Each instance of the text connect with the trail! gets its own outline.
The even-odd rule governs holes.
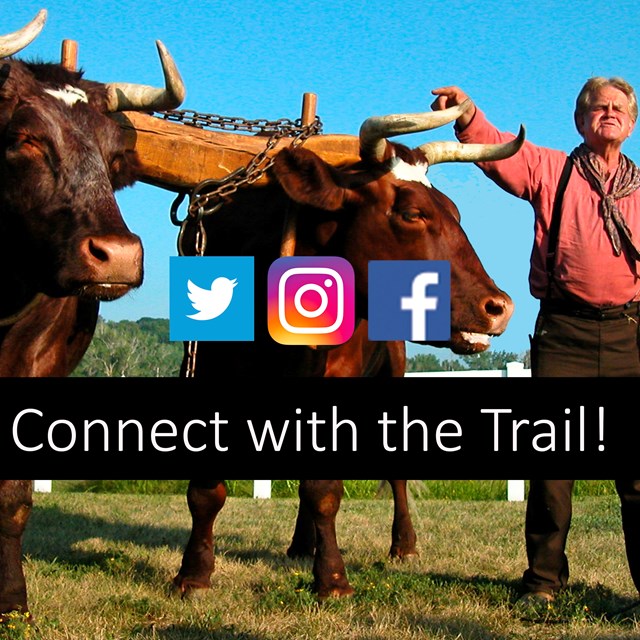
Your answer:
[[[0,414],[5,429],[0,429],[0,444],[18,464],[26,464],[53,478],[64,468],[65,477],[128,475],[150,468],[162,476],[191,477],[195,468],[227,477],[324,477],[335,472],[344,477],[371,476],[376,468],[393,477],[476,478],[532,477],[551,462],[562,460],[571,473],[615,477],[617,455],[637,446],[632,430],[622,428],[628,421],[612,393],[595,387],[585,394],[575,394],[568,382],[554,381],[557,393],[544,402],[527,402],[520,389],[531,389],[531,379],[499,380],[476,379],[469,382],[413,378],[381,381],[361,380],[292,380],[257,399],[245,397],[255,393],[255,385],[239,385],[237,381],[216,384],[215,389],[196,380],[122,380],[110,379],[106,385],[90,379],[47,380],[47,390],[60,386],[56,393],[42,393],[43,381],[11,382],[29,389],[7,395]],[[55,402],[59,397],[74,398],[74,402]],[[534,385],[547,394],[546,384]],[[582,392],[591,385],[581,382]]]

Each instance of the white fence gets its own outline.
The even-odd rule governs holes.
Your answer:
[[[523,501],[525,498],[525,480],[507,480],[507,501]],[[253,498],[266,499],[271,498],[271,480],[255,480],[253,487]]]
[[[531,370],[525,368],[523,363],[517,362],[508,362],[504,369],[488,370],[441,371],[425,372],[409,372],[405,373],[405,377],[531,377]]]
[[[525,496],[525,484],[524,480],[507,480],[507,500],[512,501],[523,501]],[[271,498],[271,480],[254,480],[253,485],[253,497],[259,499],[267,499]],[[52,480],[35,480],[33,483],[33,490],[36,492],[42,492],[49,493],[52,489]]]
[[[531,377],[531,370],[525,368],[523,363],[517,362],[508,362],[504,369],[494,370],[476,370],[454,371],[414,372],[406,373],[404,377]],[[525,497],[525,480],[507,480],[507,500],[512,501],[523,501]]]

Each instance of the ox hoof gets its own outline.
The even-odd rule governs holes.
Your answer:
[[[398,549],[394,550],[392,549],[389,554],[389,559],[393,562],[410,562],[414,561],[418,559],[419,555],[417,551],[403,551]]]
[[[178,576],[173,581],[170,588],[170,595],[185,600],[190,600],[199,598],[204,596],[210,588],[210,584],[204,584],[198,581],[185,579]]]
[[[317,596],[318,600],[322,601],[339,598],[350,597],[354,595],[355,591],[350,585],[346,587],[334,587],[330,589],[326,590],[322,590],[318,591]]]
[[[320,585],[316,582],[314,586],[314,590],[317,594],[317,597],[320,601],[334,598],[351,597],[355,592],[345,576],[337,573],[331,575],[331,584]]]

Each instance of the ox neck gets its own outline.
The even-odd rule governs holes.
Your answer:
[[[6,327],[14,324],[27,315],[36,307],[43,297],[44,293],[36,292],[36,293],[19,299],[15,304],[0,304],[0,327]]]

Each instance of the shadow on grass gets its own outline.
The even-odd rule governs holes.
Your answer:
[[[518,600],[523,592],[520,580],[493,579],[485,576],[463,577],[447,574],[425,573],[424,578],[433,584],[434,593],[439,593],[444,600],[452,598],[478,603],[491,608],[506,606],[510,611],[512,617],[530,625],[563,625],[580,622],[610,626],[616,638],[620,640],[619,632],[626,627],[636,626],[640,620],[640,600],[622,596],[601,584],[591,585],[579,581],[575,582],[558,594],[551,606],[534,609],[523,609],[518,607]],[[445,629],[455,637],[464,637],[464,629],[468,630],[468,620],[463,620],[460,625],[447,623]],[[427,617],[410,622],[442,632],[444,623],[441,619],[436,623]],[[495,635],[495,629],[491,640],[502,640],[503,636]],[[599,640],[606,640],[606,635],[598,635]]]
[[[423,615],[407,614],[407,626],[447,637],[464,637],[471,631],[474,637],[490,637],[494,640],[507,640],[508,635],[501,636],[477,620],[470,620],[467,614],[436,613],[454,602],[468,602],[491,609],[501,609],[524,624],[559,625],[580,621],[600,625],[606,631],[607,626],[618,633],[637,623],[640,610],[623,611],[635,602],[601,585],[594,586],[576,582],[558,596],[551,609],[538,615],[522,614],[514,606],[521,593],[520,576],[513,579],[495,579],[480,575],[471,577],[445,573],[418,572],[412,563],[406,563],[406,569],[394,562],[392,571],[388,562],[379,561],[368,564],[361,562],[347,563],[348,576],[356,591],[356,599],[365,604],[369,601],[391,605],[396,597],[411,598],[415,590],[437,605]],[[136,581],[145,582],[166,579],[145,560],[130,561],[127,553],[78,550],[78,543],[94,538],[115,542],[130,542],[150,550],[164,548],[182,553],[189,532],[187,527],[121,523],[94,516],[75,514],[53,505],[35,508],[25,532],[24,552],[35,559],[47,561],[55,565],[50,571],[77,571],[97,569],[116,573],[126,570]],[[238,529],[230,534],[228,525],[224,535],[216,537],[216,554],[241,562],[262,561],[276,568],[286,563],[299,563],[306,573],[312,568],[309,560],[288,560],[285,546],[281,550],[265,547],[250,548],[238,522]],[[181,627],[156,630],[157,638],[202,638],[202,630]],[[261,636],[238,631],[232,627],[216,629],[216,640],[262,640]],[[388,591],[375,594],[367,585],[391,584]],[[309,591],[311,584],[305,579],[301,585]]]
[[[93,538],[116,543],[129,542],[150,550],[165,548],[182,554],[189,537],[189,527],[132,524],[83,514],[75,514],[56,506],[41,506],[34,509],[28,522],[23,540],[23,554],[39,560],[54,563],[61,569],[80,570],[83,566],[88,568],[95,566],[107,571],[116,571],[126,563],[124,556],[116,551],[88,551],[78,548],[79,543]],[[224,556],[242,562],[248,563],[260,560],[277,567],[290,560],[286,556],[286,545],[279,551],[267,547],[251,548],[243,535],[239,524],[237,533],[229,533],[228,525],[224,534],[215,536],[215,556]],[[149,578],[153,572],[138,562],[134,570],[142,580]],[[293,533],[294,522],[292,521],[291,528]]]

